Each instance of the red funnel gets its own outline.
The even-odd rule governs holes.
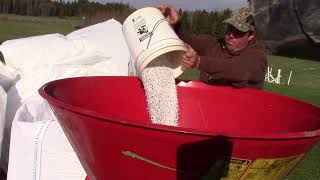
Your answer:
[[[151,124],[146,109],[146,102],[142,85],[138,78],[128,77],[81,77],[54,81],[46,84],[39,90],[41,95],[49,102],[87,173],[91,180],[139,180],[143,179],[152,180],[212,179],[224,177],[228,179],[283,179],[303,158],[320,139],[320,108],[309,104],[286,97],[266,92],[249,89],[237,89],[211,86],[198,82],[190,82],[185,85],[177,85],[180,110],[180,127],[170,127]]]

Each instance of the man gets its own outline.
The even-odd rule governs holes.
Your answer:
[[[180,16],[176,9],[168,5],[160,5],[156,8],[160,9],[174,28],[179,37],[186,43],[188,50],[180,61],[187,68],[194,68],[200,70],[200,80],[201,80],[210,84],[223,85],[230,85],[234,87],[246,87],[258,89],[262,89],[267,65],[267,60],[265,48],[263,44],[259,42],[256,38],[253,21],[253,17],[248,8],[242,8],[233,12],[230,18],[224,21],[226,24],[226,31],[223,39],[219,39],[206,35],[195,36],[183,30],[179,24]]]

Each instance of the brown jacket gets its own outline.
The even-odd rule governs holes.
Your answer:
[[[176,31],[179,37],[185,42],[191,45],[198,53],[200,57],[200,62],[199,66],[200,74],[200,80],[211,84],[230,85],[236,87],[247,87],[259,89],[263,88],[264,81],[267,64],[267,59],[265,47],[264,45],[255,39],[251,40],[246,48],[237,55],[231,55],[227,50],[224,44],[224,40],[219,40],[211,36],[205,35],[198,35],[200,36],[193,35],[181,29]]]

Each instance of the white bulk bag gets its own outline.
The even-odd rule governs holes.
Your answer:
[[[65,37],[69,40],[73,41],[76,46],[84,52],[96,52],[101,54],[107,57],[112,57],[112,64],[110,64],[110,68],[112,68],[113,72],[117,72],[117,75],[128,76],[128,65],[130,58],[130,54],[129,50],[122,33],[122,26],[117,20],[112,19],[101,23],[99,23],[70,33]]]
[[[1,61],[0,63],[0,85],[4,90],[5,91],[7,92],[9,89],[14,83],[16,79],[16,76],[8,66],[5,66]]]
[[[77,55],[81,53],[81,50],[77,49],[73,42],[66,39],[64,35],[58,34],[47,34],[49,35],[44,35],[34,36],[25,38],[10,40],[6,41],[1,44],[0,49],[4,57],[5,61],[7,65],[17,69],[26,69],[24,68],[32,69],[36,68],[45,64],[52,64],[57,62],[58,60],[63,59]]]
[[[72,77],[89,76],[110,75],[119,76],[128,75],[128,66],[130,55],[121,32],[122,27],[120,23],[114,20],[110,20],[103,23],[70,33],[67,38],[60,37],[65,40],[62,44],[72,43],[65,49],[60,49],[57,56],[46,58],[51,53],[48,51],[43,51],[42,48],[47,49],[46,45],[49,41],[42,41],[40,37],[48,38],[48,36],[35,37],[39,40],[33,42],[33,46],[37,46],[44,57],[40,59],[34,51],[30,51],[30,54],[24,54],[26,58],[35,55],[35,59],[30,60],[31,65],[27,65],[29,62],[22,56],[17,55],[15,60],[5,58],[11,56],[15,49],[27,49],[26,46],[20,47],[15,47],[11,44],[25,44],[18,41],[26,39],[13,40],[6,43],[4,47],[0,44],[0,49],[4,56],[7,63],[17,69],[18,82],[8,90],[8,111],[6,117],[5,135],[9,137],[11,128],[10,155],[8,151],[3,152],[2,163],[2,168],[6,170],[6,163],[9,157],[8,180],[53,180],[57,179],[76,180],[84,180],[85,174],[77,158],[59,125],[48,106],[38,94],[38,89],[46,82],[58,79]],[[9,141],[3,143],[6,147],[2,149],[8,149]],[[57,36],[52,35],[53,39],[57,39]],[[75,53],[68,53],[70,49]]]
[[[3,134],[5,122],[5,118],[7,103],[7,95],[3,88],[0,85],[0,154],[2,149]]]
[[[38,96],[34,96],[27,99],[18,110],[12,125],[11,135],[10,154],[9,165],[7,179],[10,180],[22,180],[20,179],[29,180],[53,180],[57,179],[62,180],[85,180],[86,174],[81,165],[77,157],[58,122],[49,107],[48,103]]]

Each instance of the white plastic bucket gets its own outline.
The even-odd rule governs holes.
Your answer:
[[[169,61],[173,70],[174,77],[178,77],[182,73],[184,69],[181,65],[180,60],[183,55],[186,51],[186,48],[183,41],[179,39],[179,38],[161,12],[161,11],[156,8],[151,7],[147,7],[138,10],[133,13],[124,21],[122,30],[130,51],[132,57],[134,61],[138,76],[140,76],[142,72],[149,63],[153,60],[161,55],[165,55]]]

